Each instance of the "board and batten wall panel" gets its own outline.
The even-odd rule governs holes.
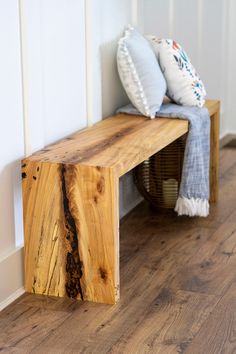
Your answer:
[[[27,84],[28,88],[27,95],[29,118],[28,116],[29,123],[27,139],[29,140],[31,147],[31,152],[36,151],[45,146],[69,134],[86,126],[86,97],[85,52],[85,30],[84,1],[48,0],[25,0],[25,26],[26,46]]]
[[[97,9],[97,13],[100,13],[100,33],[99,48],[100,74],[101,83],[97,88],[101,90],[99,97],[101,97],[101,106],[102,118],[114,114],[116,109],[129,102],[120,81],[118,74],[116,60],[117,43],[124,31],[124,29],[128,24],[132,24],[136,21],[135,16],[135,3],[131,0],[124,0],[114,1],[104,0],[99,2]],[[119,186],[120,202],[120,217],[122,217],[130,211],[135,206],[139,203],[142,199],[133,182],[132,171],[121,178]]]
[[[84,6],[84,1],[72,0],[68,2],[67,0],[42,0],[42,66],[43,88],[43,106],[44,128],[44,141],[46,145],[55,141],[86,126],[87,122],[86,117],[86,92],[85,59],[85,29]]]
[[[139,0],[138,1],[138,10],[139,8],[138,17],[138,26],[141,31],[145,34],[153,34],[163,38],[167,38],[171,35],[170,32],[171,28],[170,24],[171,20],[171,9],[169,1]]]
[[[88,97],[88,102],[92,105],[91,114],[91,123],[95,123],[105,117],[114,114],[115,110],[122,105],[127,103],[128,99],[123,89],[117,72],[116,57],[117,43],[124,30],[125,26],[132,22],[132,0],[111,1],[107,0],[88,0],[89,5],[89,15],[90,19],[89,24],[89,49],[91,54],[88,58],[89,71],[92,72],[90,86],[91,84],[91,97]]]
[[[137,15],[133,13],[133,9],[137,9],[137,3],[133,0],[100,1],[96,0],[22,0],[24,19],[23,40],[24,44],[23,59],[24,66],[26,116],[23,120],[21,64],[20,55],[19,4],[17,0],[0,0],[0,36],[2,45],[0,95],[1,99],[0,110],[3,129],[1,131],[0,192],[1,223],[0,229],[0,310],[23,292],[23,269],[22,264],[23,252],[21,183],[20,176],[20,160],[24,155],[25,145],[29,154],[87,125],[87,112],[94,123],[111,114],[120,106],[129,102],[118,77],[116,62],[116,52],[117,42],[127,24],[137,20]],[[140,201],[140,197],[132,182],[132,175],[130,174],[120,182],[121,216]]]
[[[236,131],[236,106],[234,96],[234,59],[236,55],[235,27],[236,7],[234,0],[116,0],[32,0],[24,0],[25,6],[26,53],[25,57],[28,89],[26,93],[28,106],[28,119],[24,137],[24,123],[22,109],[22,101],[20,60],[19,11],[17,0],[0,0],[0,40],[1,44],[0,87],[0,107],[2,127],[0,131],[0,212],[0,308],[4,306],[21,292],[23,283],[22,256],[22,216],[20,182],[20,160],[24,154],[24,145],[31,146],[31,152],[86,126],[88,116],[91,125],[113,113],[118,107],[128,102],[118,76],[116,64],[116,50],[117,42],[127,24],[135,24],[143,33],[153,33],[161,37],[173,37],[182,43],[206,83],[209,96],[222,99],[223,107],[221,134],[225,132]],[[124,215],[141,200],[132,180],[132,174],[127,174],[120,182],[120,216]]]
[[[229,71],[233,69],[233,65],[227,65],[229,58],[229,46],[234,46],[227,40],[235,31],[234,24],[236,19],[235,4],[234,0],[139,0],[140,11],[142,10],[143,15],[141,28],[144,34],[155,34],[160,37],[164,38],[171,37],[180,43],[185,49],[203,80],[205,84],[209,98],[221,99],[222,104],[221,125],[221,136],[230,131],[235,130],[231,117],[227,111],[227,103],[228,94],[227,79]],[[230,14],[230,23],[232,23],[230,31],[228,22],[229,12]],[[231,58],[233,58],[232,49],[231,51]],[[231,3],[231,11],[229,4]],[[142,17],[141,13],[138,17]]]
[[[229,10],[228,19],[228,30],[229,34],[227,44],[229,54],[228,58],[224,58],[224,65],[228,68],[227,83],[226,89],[227,95],[227,101],[226,99],[227,107],[227,117],[230,124],[228,128],[228,132],[231,133],[236,134],[236,101],[235,97],[236,97],[235,91],[236,91],[235,87],[236,77],[235,63],[236,53],[236,0],[228,0],[229,5],[228,6]]]
[[[174,13],[172,27],[172,37],[182,45],[191,58],[193,58],[194,64],[198,70],[198,63],[198,34],[199,12],[198,14],[199,9],[199,5],[202,1],[190,0],[179,0],[174,2],[174,10],[173,8]]]
[[[2,128],[0,132],[0,239],[0,309],[5,306],[23,291],[23,252],[22,207],[20,161],[24,156],[24,145],[30,147],[30,152],[35,151],[75,131],[85,127],[87,123],[86,112],[86,82],[85,43],[85,16],[84,1],[73,0],[69,2],[65,0],[23,0],[24,50],[23,54],[25,87],[25,104],[27,116],[23,119],[23,106],[20,37],[19,4],[18,0],[0,0],[0,41],[1,45],[0,74],[0,108]],[[24,136],[24,120],[26,127]]]
[[[208,97],[219,98],[221,101],[221,137],[233,129],[231,117],[228,111],[228,103],[227,78],[229,73],[232,69],[232,66],[226,65],[230,55],[228,44],[228,39],[231,35],[229,29],[228,18],[230,9],[228,0],[208,0],[204,5],[202,9],[202,18],[201,22],[202,26],[202,38],[200,52],[201,75],[207,89]],[[236,12],[234,12],[233,17],[233,23],[236,19]]]
[[[45,144],[44,131],[43,96],[43,82],[42,67],[43,63],[42,58],[42,9],[43,11],[42,1],[36,0],[22,0],[22,38],[23,46],[22,50],[24,75],[25,85],[25,100],[26,110],[25,125],[26,132],[25,137],[25,141],[27,149],[27,153],[31,153],[43,148]]]
[[[103,118],[113,114],[116,109],[129,102],[121,83],[118,74],[116,60],[117,42],[122,35],[127,24],[132,24],[135,19],[135,14],[132,13],[135,11],[134,5],[132,1],[123,0],[115,1],[103,0],[100,5],[101,17],[101,38],[100,49],[101,71],[101,83],[102,111]],[[135,186],[133,180],[132,172],[128,173],[120,179],[119,191],[120,195],[120,217],[122,217],[137,205],[142,199]]]
[[[18,10],[18,4],[17,0],[0,0],[0,41],[1,45],[0,70],[0,119],[1,123],[0,136],[0,303],[22,286],[22,254],[18,247],[18,242],[17,238],[22,239],[22,223],[21,190],[20,160],[24,155],[24,147],[22,103],[21,73]],[[9,263],[12,266],[8,267]]]
[[[18,167],[19,161],[24,155],[23,124],[22,107],[20,59],[19,41],[18,12],[17,1],[5,1],[0,1],[0,41],[1,45],[0,86],[0,117],[1,121],[0,138],[0,216],[0,257],[4,253],[11,250],[15,243],[14,216],[14,186],[15,176],[17,175],[17,181],[20,181],[20,170]]]
[[[137,21],[137,2],[132,0],[119,0],[114,1],[104,0],[88,0],[89,5],[88,8],[90,21],[89,22],[89,42],[92,44],[89,48],[90,55],[87,61],[87,65],[89,65],[90,77],[92,82],[89,82],[90,87],[88,101],[91,106],[89,110],[90,119],[90,123],[95,123],[102,119],[115,113],[116,109],[129,102],[121,83],[118,74],[116,60],[117,42],[122,35],[126,26]],[[132,171],[120,179],[120,217],[124,216],[129,211],[142,200],[133,182]]]

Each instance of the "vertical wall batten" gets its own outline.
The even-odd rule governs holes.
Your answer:
[[[138,27],[138,20],[139,16],[138,5],[138,0],[132,0],[132,24],[134,27]]]
[[[93,53],[92,46],[93,42],[92,40],[93,36],[92,31],[92,0],[84,0],[85,16],[85,43],[86,47],[85,49],[85,53],[86,61],[85,59],[86,71],[86,107],[87,121],[87,125],[88,127],[93,125],[93,77],[92,73],[93,65]]]
[[[202,32],[203,20],[203,0],[198,0],[198,26],[197,43],[198,56],[197,61],[199,71],[201,68],[201,64],[202,48],[203,30]]]
[[[28,86],[27,63],[27,54],[26,33],[25,4],[25,0],[19,0],[18,7],[19,5],[19,19],[20,41],[21,70],[22,84],[22,105],[23,111],[24,133],[24,141],[25,157],[29,156],[31,153],[30,128],[29,130],[29,113],[28,90]]]
[[[169,22],[168,20],[169,24],[168,24],[169,26],[169,38],[172,38],[173,36],[174,19],[174,0],[169,0]]]

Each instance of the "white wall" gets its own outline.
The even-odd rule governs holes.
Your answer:
[[[91,111],[91,119],[93,123],[98,121],[103,118],[113,114],[121,106],[127,103],[128,99],[123,89],[120,81],[118,75],[116,63],[116,54],[117,42],[123,32],[124,28],[127,24],[136,22],[136,2],[129,0],[109,1],[111,0],[90,0],[91,4],[90,13],[92,15],[90,22],[92,28],[91,32],[92,38],[90,41],[92,48],[90,49],[93,59],[88,61],[89,69],[92,73],[91,78],[91,93],[89,96],[89,104],[92,106]],[[120,179],[120,217],[124,216],[129,211],[143,199],[141,197],[133,183],[132,171]]]
[[[23,125],[22,106],[21,78],[20,63],[19,28],[18,23],[18,8],[16,0],[6,1],[0,0],[0,41],[1,45],[0,86],[0,119],[1,123],[0,136],[0,303],[22,286],[22,273],[21,251],[18,250],[18,242],[17,237],[22,240],[22,220],[21,197],[20,174],[20,160],[24,155]],[[15,233],[15,225],[17,225],[17,229]]]
[[[26,0],[26,4],[25,8],[26,12],[27,66],[29,105],[29,132],[26,138],[30,143],[32,152],[60,138],[86,126],[86,98],[85,55],[85,32],[84,1],[73,0],[69,2],[65,0]]]
[[[227,105],[227,113],[229,124],[228,132],[236,134],[236,105],[235,92],[236,72],[235,68],[236,48],[236,0],[229,0],[229,5],[228,26],[228,32],[229,34],[227,42],[229,55],[228,54],[228,58],[225,58],[225,65],[228,69],[227,80],[227,85],[226,89],[227,95],[226,99]]]
[[[85,38],[85,27],[84,2],[75,0],[68,1],[64,0],[25,0],[25,51],[24,61],[26,65],[26,114],[28,110],[28,119],[23,120],[22,105],[22,90],[20,50],[19,15],[18,0],[0,0],[0,41],[1,45],[0,86],[0,110],[1,116],[0,145],[0,272],[0,308],[22,292],[23,281],[22,252],[23,235],[22,228],[22,211],[20,165],[20,161],[24,156],[24,144],[33,152],[54,141],[86,126],[87,122],[86,117]],[[26,127],[24,136],[24,122]]]
[[[232,117],[232,113],[228,112],[227,100],[230,94],[228,96],[227,78],[230,71],[232,76],[234,55],[236,51],[235,39],[236,27],[235,29],[236,5],[234,0],[139,0],[139,7],[140,11],[139,16],[142,31],[145,33],[155,34],[160,37],[165,38],[171,37],[178,41],[186,50],[199,73],[206,87],[209,98],[221,99],[222,104],[221,125],[221,136],[233,130],[236,131],[236,124]],[[234,95],[233,85],[229,90],[232,96]],[[236,112],[236,106],[232,107],[231,112]],[[231,60],[230,65],[227,65],[229,60]],[[232,37],[231,42],[227,40]]]
[[[209,97],[220,98],[223,103],[221,133],[236,131],[234,84],[235,80],[234,59],[236,55],[236,0],[69,0],[22,0],[25,4],[25,54],[26,114],[24,119],[22,111],[22,91],[18,0],[0,0],[0,41],[1,45],[0,68],[0,115],[1,119],[0,140],[0,308],[20,294],[23,290],[22,246],[23,242],[20,169],[20,160],[25,154],[24,146],[32,152],[74,131],[96,122],[113,113],[119,107],[128,101],[120,83],[117,73],[115,57],[117,41],[127,23],[137,24],[144,33],[153,33],[163,37],[174,37],[185,47],[206,84]],[[120,215],[122,216],[140,201],[140,196],[132,183],[132,174],[127,174],[120,182]]]
[[[90,125],[113,113],[119,106],[128,102],[118,77],[115,58],[117,41],[126,24],[136,21],[136,1],[132,0],[69,0],[22,0],[23,10],[23,45],[24,49],[23,62],[25,70],[21,71],[19,13],[18,0],[0,0],[0,41],[1,45],[0,86],[0,108],[2,127],[0,131],[0,277],[0,308],[6,305],[23,291],[23,240],[20,162],[26,152],[31,153],[54,141],[86,126],[89,118]],[[132,175],[128,174],[120,183],[120,203],[122,216],[140,201],[140,197],[132,182]],[[22,110],[22,73],[24,78],[25,96],[25,116]]]

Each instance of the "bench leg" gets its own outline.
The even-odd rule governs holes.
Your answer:
[[[22,165],[24,213],[25,253],[25,285],[26,291],[39,294],[58,296],[66,296],[79,299],[111,304],[115,303],[119,297],[119,247],[118,180],[110,169],[92,167],[46,163],[28,162]]]
[[[118,179],[113,173],[111,169],[97,167],[77,166],[78,176],[77,180],[78,196],[77,203],[80,227],[81,227],[80,238],[80,247],[81,257],[83,264],[83,270],[82,285],[85,291],[84,298],[91,301],[113,304],[119,299],[119,218]]]
[[[219,116],[220,106],[218,110],[214,115],[211,116],[211,131],[210,136],[211,140],[210,145],[210,202],[215,204],[218,200],[219,180]]]

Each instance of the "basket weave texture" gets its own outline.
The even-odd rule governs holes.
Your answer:
[[[177,199],[181,178],[185,146],[186,135],[176,140],[148,159],[139,165],[134,170],[134,177],[135,183],[139,191],[144,198],[151,203],[154,208],[174,208]]]

